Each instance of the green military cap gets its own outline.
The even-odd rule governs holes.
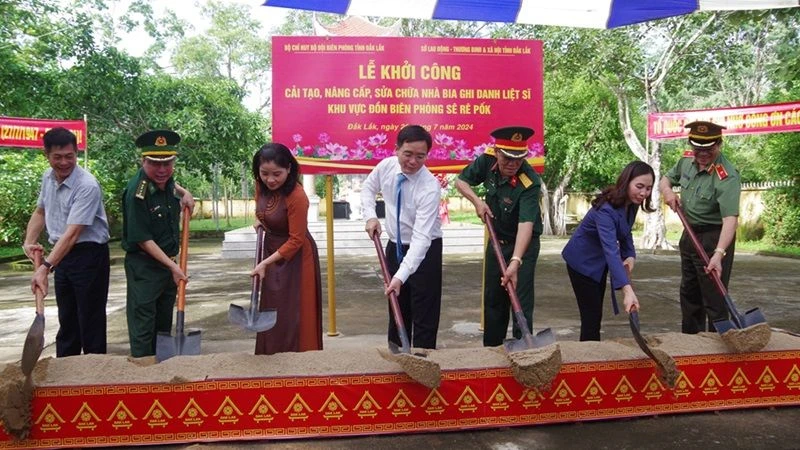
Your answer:
[[[135,143],[137,147],[141,149],[142,156],[151,160],[158,161],[169,161],[176,158],[177,154],[177,145],[181,139],[179,135],[175,132],[170,130],[153,130],[144,133],[137,138]]]
[[[491,132],[491,136],[495,138],[494,148],[500,151],[506,156],[510,158],[519,159],[527,157],[528,151],[527,140],[534,134],[534,130],[527,127],[515,126],[499,128]]]
[[[688,141],[694,147],[705,148],[710,147],[717,143],[722,138],[722,130],[727,128],[726,127],[707,121],[695,121],[685,125],[689,130]]]

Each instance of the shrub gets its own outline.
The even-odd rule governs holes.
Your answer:
[[[783,246],[800,246],[800,185],[791,187],[775,189],[768,192],[764,195],[765,209],[763,219],[765,226],[766,237],[772,244]]]

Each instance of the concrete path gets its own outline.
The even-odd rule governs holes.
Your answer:
[[[693,448],[798,448],[796,424],[800,422],[800,407],[660,417],[644,419],[469,432],[270,443],[269,448],[414,449],[424,446],[436,448],[534,449],[539,448]],[[227,323],[228,304],[248,305],[249,300],[251,260],[222,260],[220,241],[198,240],[190,244],[189,270],[191,278],[187,291],[186,327],[201,328],[203,353],[253,350],[255,337]],[[377,258],[346,256],[335,259],[336,336],[325,336],[324,347],[385,347],[387,308],[378,273]],[[730,293],[741,310],[760,306],[771,326],[800,331],[799,260],[737,253]],[[445,256],[443,304],[438,348],[476,347],[481,345],[480,316],[481,254]],[[552,327],[558,339],[578,341],[579,327],[578,312],[560,252],[566,240],[544,238],[536,271],[534,328]],[[680,330],[680,311],[678,302],[679,258],[676,254],[639,254],[634,272],[634,285],[642,306],[640,317],[644,334]],[[15,271],[8,264],[0,265],[0,363],[19,361],[24,338],[34,316],[33,299],[29,286],[30,272]],[[125,355],[129,352],[125,312],[125,276],[119,244],[112,244],[111,286],[107,310],[109,353]],[[630,337],[628,322],[624,314],[614,317],[606,304],[602,338]],[[46,346],[42,357],[54,356],[54,341],[58,320],[52,292],[47,299],[46,322]],[[324,303],[323,329],[334,335],[329,319],[330,308]],[[323,293],[327,292],[326,277],[327,263],[323,260]],[[261,448],[260,443],[247,448]]]

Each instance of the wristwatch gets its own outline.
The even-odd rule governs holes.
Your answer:
[[[42,263],[42,265],[46,267],[48,270],[48,272],[53,272],[54,268],[54,267],[51,263],[46,260],[45,259]]]
[[[725,249],[721,248],[716,248],[714,251],[714,253],[719,253],[723,256],[721,257],[725,257],[727,253],[726,253]]]
[[[520,267],[522,266],[523,262],[521,258],[517,256],[512,256],[509,261],[516,261],[519,263]]]

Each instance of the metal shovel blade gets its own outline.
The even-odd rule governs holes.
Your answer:
[[[201,330],[188,330],[187,334],[180,333],[173,337],[170,333],[161,332],[157,335],[156,350],[156,361],[162,362],[177,355],[199,355],[201,350]]]
[[[257,332],[261,332],[266,331],[274,327],[277,321],[277,311],[274,309],[270,309],[253,313],[240,306],[234,304],[230,304],[228,315],[229,322],[250,331]]]
[[[36,364],[42,352],[44,344],[44,339],[45,317],[37,312],[26,337],[23,349],[21,361],[21,368],[23,373],[27,378],[31,375]]]
[[[524,351],[533,348],[540,348],[555,343],[556,339],[550,327],[540,331],[534,335],[531,335],[532,345],[525,340],[526,335],[519,339],[506,339],[503,344],[507,352]]]
[[[629,322],[632,333],[636,342],[642,351],[649,357],[657,362],[658,361],[654,354],[650,348],[641,334],[640,329],[640,325],[637,311],[631,311],[629,314]]]

